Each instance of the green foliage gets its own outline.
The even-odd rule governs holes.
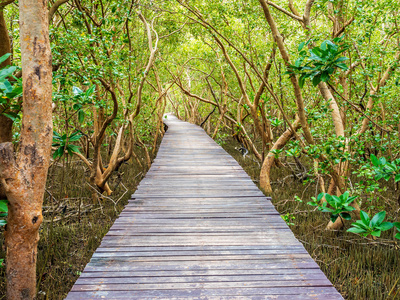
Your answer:
[[[382,211],[378,213],[371,219],[367,213],[361,210],[360,215],[360,220],[358,220],[354,223],[352,223],[352,227],[346,231],[366,236],[364,237],[371,235],[376,237],[380,237],[381,232],[389,230],[395,225],[389,222],[383,222],[386,215],[386,211]]]
[[[61,135],[54,131],[53,134],[53,142],[52,146],[54,147],[58,147],[56,151],[54,152],[53,157],[55,159],[62,157],[64,154],[66,150],[70,156],[72,156],[74,152],[79,153],[79,146],[74,145],[70,144],[70,142],[74,142],[79,140],[82,136],[81,132],[76,132],[72,133],[69,137],[67,134]]]
[[[329,40],[322,42],[320,46],[316,46],[306,52],[303,47],[310,45],[311,40],[300,43],[298,49],[300,57],[296,60],[295,64],[290,66],[290,70],[286,73],[291,74],[299,74],[299,83],[300,87],[303,87],[306,79],[310,78],[314,86],[318,85],[321,82],[328,82],[331,76],[337,68],[344,70],[349,69],[344,62],[349,58],[340,56],[344,51],[348,50],[348,46],[338,45],[336,44],[341,42],[344,36],[334,39],[333,42]]]
[[[283,124],[284,122],[284,121],[277,119],[279,118],[275,118],[270,120],[271,122],[271,126],[276,127],[277,127]]]
[[[2,218],[7,217],[8,213],[8,201],[6,200],[0,200],[0,218]],[[7,223],[7,221],[2,219],[0,219],[0,227],[3,226],[5,226]]]
[[[299,146],[295,146],[295,147],[290,149],[286,151],[286,155],[292,157],[299,157],[299,156],[301,152],[301,148],[300,150]]]
[[[297,218],[290,213],[286,213],[285,215],[281,215],[281,218],[285,221],[287,225],[292,226],[296,225],[292,222]]]
[[[308,202],[307,204],[318,208],[319,211],[324,212],[329,212],[331,217],[331,221],[334,223],[339,216],[347,221],[351,219],[349,212],[353,211],[355,208],[349,205],[358,197],[356,196],[351,196],[347,190],[346,192],[339,196],[339,197],[334,195],[330,195],[326,193],[320,193],[317,198],[312,197],[312,201]],[[326,202],[320,202],[325,197]]]
[[[384,157],[380,157],[379,159],[374,155],[372,154],[370,158],[373,165],[373,170],[375,173],[375,180],[379,180],[383,178],[387,181],[394,176],[396,182],[400,181],[400,159],[397,159],[392,162],[388,162]]]
[[[279,158],[279,154],[283,152],[283,149],[272,149],[271,151],[274,155],[275,158]]]
[[[83,109],[84,105],[91,104],[92,102],[92,98],[95,91],[95,85],[92,85],[87,91],[83,91],[77,87],[73,85],[73,93],[74,95],[73,100],[75,103],[72,108],[78,112],[78,119],[80,123],[83,123],[85,118],[85,113]]]
[[[22,80],[15,77],[13,77],[13,73],[18,69],[14,66],[8,66],[0,69],[0,103],[5,109],[2,111],[0,113],[14,121],[19,118],[17,111],[21,110],[19,105],[13,104],[10,102],[12,99],[20,97],[22,94]],[[10,53],[4,55],[0,57],[0,63],[4,62],[11,54]],[[14,82],[11,83],[9,80],[10,76],[14,78]]]
[[[400,239],[400,222],[397,222],[393,223],[394,226],[398,232],[396,233],[395,238]]]

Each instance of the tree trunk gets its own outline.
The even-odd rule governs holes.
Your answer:
[[[260,185],[262,189],[266,192],[271,193],[272,189],[270,182],[270,172],[275,160],[275,154],[270,151],[282,149],[294,134],[291,130],[291,128],[288,128],[277,141],[276,141],[266,157],[261,168],[260,179]],[[300,121],[298,117],[292,125],[293,129],[298,130],[301,126]]]
[[[25,0],[20,0],[19,4],[20,14],[20,26],[21,54],[23,81],[23,114],[21,132],[20,152],[15,160],[12,143],[0,143],[0,176],[9,201],[9,209],[8,222],[5,234],[5,239],[7,250],[6,263],[7,285],[7,299],[34,299],[36,294],[36,271],[37,245],[39,238],[39,228],[42,221],[42,203],[50,157],[52,137],[52,77],[51,54],[48,31],[48,24],[47,1]]]

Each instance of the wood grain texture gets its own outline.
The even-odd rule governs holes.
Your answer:
[[[273,206],[233,158],[218,145],[199,127],[178,120],[169,114],[165,120],[169,128],[161,144],[158,155],[151,168],[124,210],[115,222],[66,299],[287,299],[343,299],[295,237]]]

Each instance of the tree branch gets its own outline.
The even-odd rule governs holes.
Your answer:
[[[57,0],[52,6],[49,11],[48,17],[49,19],[49,23],[50,23],[55,13],[61,5],[69,1],[70,0]]]
[[[303,18],[288,11],[274,3],[270,1],[266,1],[267,3],[268,4],[272,6],[282,12],[294,19],[301,22],[305,21],[303,19]]]

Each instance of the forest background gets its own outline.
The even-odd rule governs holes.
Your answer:
[[[29,283],[31,295],[50,300],[65,296],[151,163],[164,132],[163,113],[170,111],[180,118],[202,126],[213,138],[238,160],[255,181],[272,199],[282,216],[338,290],[348,299],[396,299],[400,294],[399,244],[400,172],[399,140],[400,136],[400,70],[400,18],[398,1],[325,0],[177,1],[56,0],[45,3],[49,10],[39,10],[41,25],[49,29],[53,77],[46,77],[52,89],[51,108],[54,134],[49,161],[47,184],[36,195],[34,208],[25,197],[15,201],[8,188],[7,160],[1,155],[0,214],[2,258],[0,298],[6,294],[6,274],[14,271],[33,274]],[[22,1],[0,0],[0,138],[1,152],[26,154],[24,118],[28,118],[30,106],[26,102],[23,60],[26,50],[20,21],[26,14],[21,8]],[[17,216],[19,204],[33,217],[29,232],[13,233],[11,225],[23,221]],[[17,271],[16,262],[24,255],[25,251],[38,253],[38,260]],[[30,245],[30,249],[17,249],[15,237],[19,233]],[[17,278],[8,281],[8,292],[24,287]],[[6,256],[6,246],[19,256]],[[44,111],[38,110],[36,114],[45,117]]]

